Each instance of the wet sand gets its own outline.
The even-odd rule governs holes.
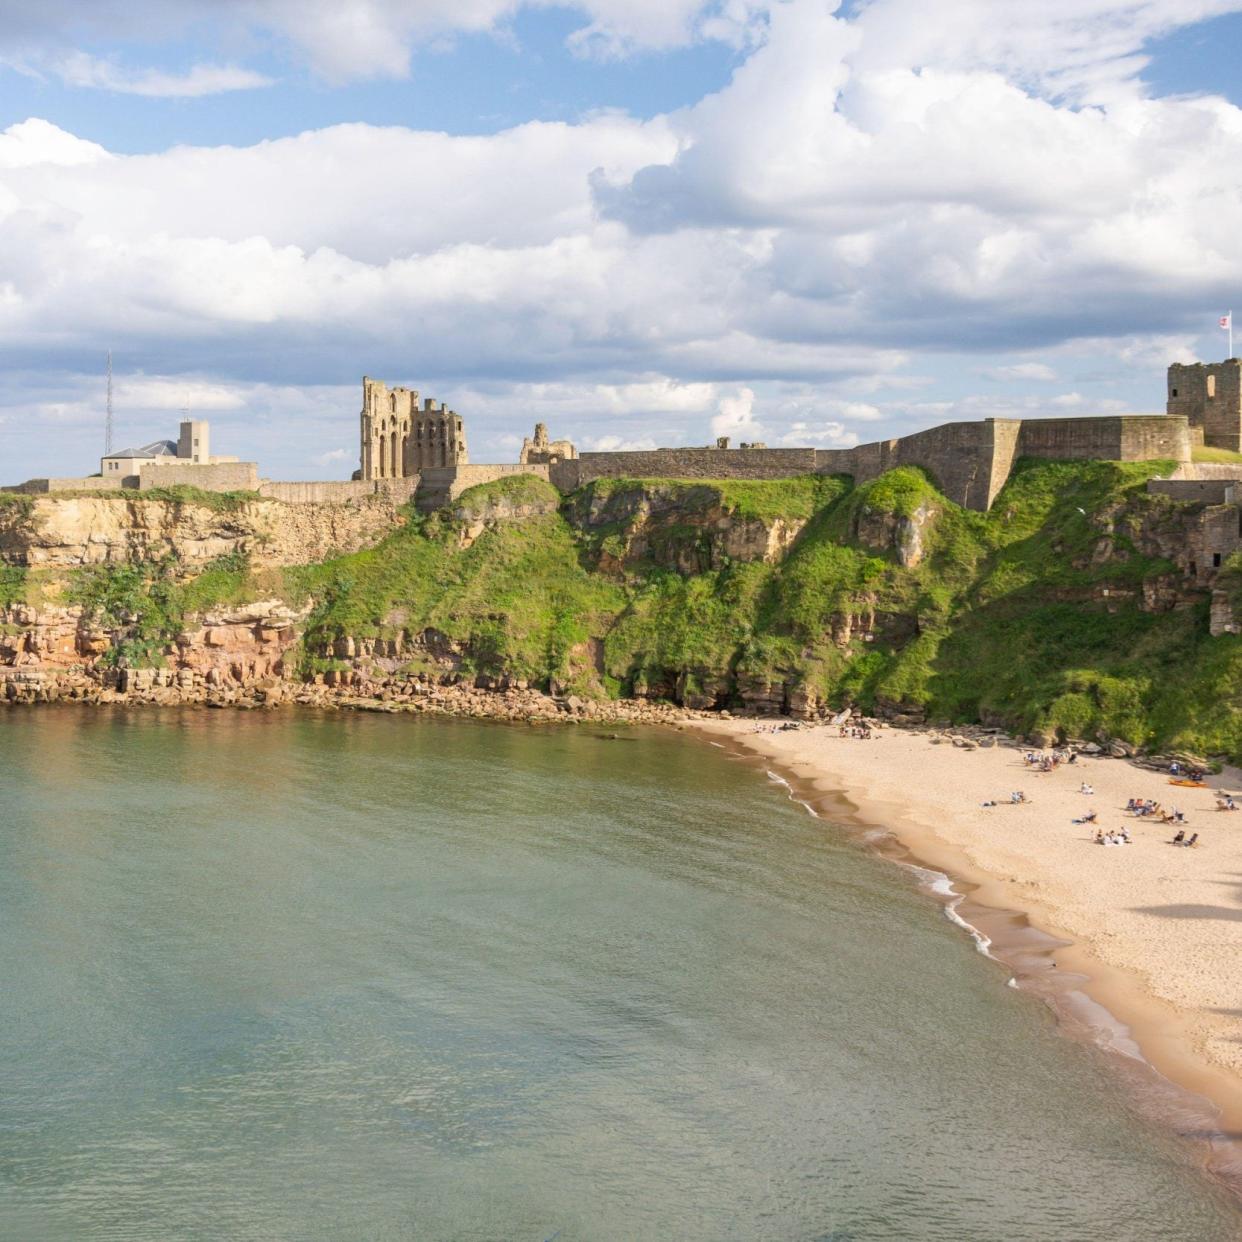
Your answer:
[[[1121,760],[1080,756],[1077,762],[1044,774],[1024,764],[1025,748],[959,749],[924,732],[878,729],[870,741],[843,737],[830,725],[783,731],[753,720],[707,720],[696,724],[709,738],[760,758],[790,780],[794,793],[831,817],[834,807],[897,861],[932,870],[920,877],[934,889],[937,871],[954,878],[956,895],[942,891],[950,909],[1014,975],[1014,984],[1048,999],[1069,1031],[1112,1051],[1148,1106],[1190,1137],[1208,1140],[1216,1171],[1242,1190],[1242,814],[1216,811],[1216,790],[1242,791],[1242,772],[1227,770],[1202,790],[1172,786],[1168,777]],[[1196,849],[1173,848],[1174,827],[1124,813],[1130,797],[1149,798],[1183,811],[1200,840]],[[1133,845],[1106,847],[1094,843],[1095,826],[1072,823],[1091,808],[1105,831],[1128,827]],[[1012,790],[1024,790],[1029,802],[1009,805]]]

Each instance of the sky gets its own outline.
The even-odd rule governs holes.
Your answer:
[[[346,478],[355,467],[363,374],[436,396],[464,415],[472,461],[511,461],[536,420],[587,450],[705,444],[720,434],[777,445],[849,446],[957,419],[1162,411],[1168,363],[1223,358],[1228,346],[1217,319],[1242,301],[1242,0],[690,0],[0,0],[0,482],[97,471],[104,438],[105,356],[113,351],[117,448],[173,436],[183,410],[212,422],[214,451],[256,461],[270,479]]]

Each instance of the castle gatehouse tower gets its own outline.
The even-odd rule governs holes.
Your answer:
[[[1167,415],[1184,415],[1188,420],[1192,436],[1208,446],[1242,452],[1242,361],[1235,358],[1220,363],[1172,364],[1168,370],[1168,384]]]

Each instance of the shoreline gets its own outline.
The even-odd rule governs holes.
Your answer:
[[[1204,1172],[1242,1201],[1242,970],[1236,972],[1227,1006],[1204,1003],[1216,982],[1180,992],[1164,961],[1145,960],[1147,945],[1133,943],[1104,924],[1091,927],[1078,909],[1057,899],[1065,876],[1039,866],[1040,836],[1012,819],[1000,840],[979,840],[976,815],[951,813],[921,778],[933,763],[968,807],[977,783],[995,783],[997,768],[1007,772],[1014,788],[1033,785],[1035,774],[1022,769],[1023,746],[976,752],[929,744],[934,731],[879,729],[872,741],[839,738],[824,724],[780,733],[761,720],[698,718],[691,729],[786,785],[789,796],[819,818],[845,827],[866,847],[913,874],[916,881],[975,942],[975,947],[1009,973],[1008,984],[1050,1006],[1060,1033],[1090,1046],[1106,1057],[1138,1112],[1192,1144]],[[1125,818],[1110,804],[1109,789],[1122,782],[1138,796],[1168,796],[1167,777],[1111,757],[1079,763],[1050,775],[1062,797],[1047,797],[1048,784],[1038,788],[1038,804],[1080,803],[1076,785],[1085,778],[1097,788],[1094,804],[1106,829],[1126,824],[1135,832],[1136,845],[1109,849],[1080,841],[1084,870],[1100,856],[1127,862],[1139,847],[1156,850],[1155,830],[1167,837],[1165,827]],[[1189,856],[1200,863],[1210,848],[1229,875],[1242,876],[1242,815],[1228,840],[1233,815],[1201,810],[1206,791],[1183,790],[1199,795],[1195,808],[1179,802],[1205,837],[1204,854],[1159,845],[1172,862]],[[1242,884],[1221,918],[1226,933],[1217,949],[1221,969],[1242,957]],[[1212,779],[1215,787],[1242,786],[1242,772]],[[917,798],[899,789],[903,780],[924,795]],[[1003,816],[1020,808],[1004,806],[993,809]],[[1070,828],[1067,816],[1050,830]],[[1015,834],[1029,841],[1024,854]]]

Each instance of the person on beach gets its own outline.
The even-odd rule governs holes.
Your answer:
[[[1080,793],[1089,796],[1094,795],[1094,790],[1092,786],[1086,782],[1080,784]]]
[[[1185,829],[1178,831],[1172,841],[1171,844],[1178,846],[1182,844],[1185,839]]]

